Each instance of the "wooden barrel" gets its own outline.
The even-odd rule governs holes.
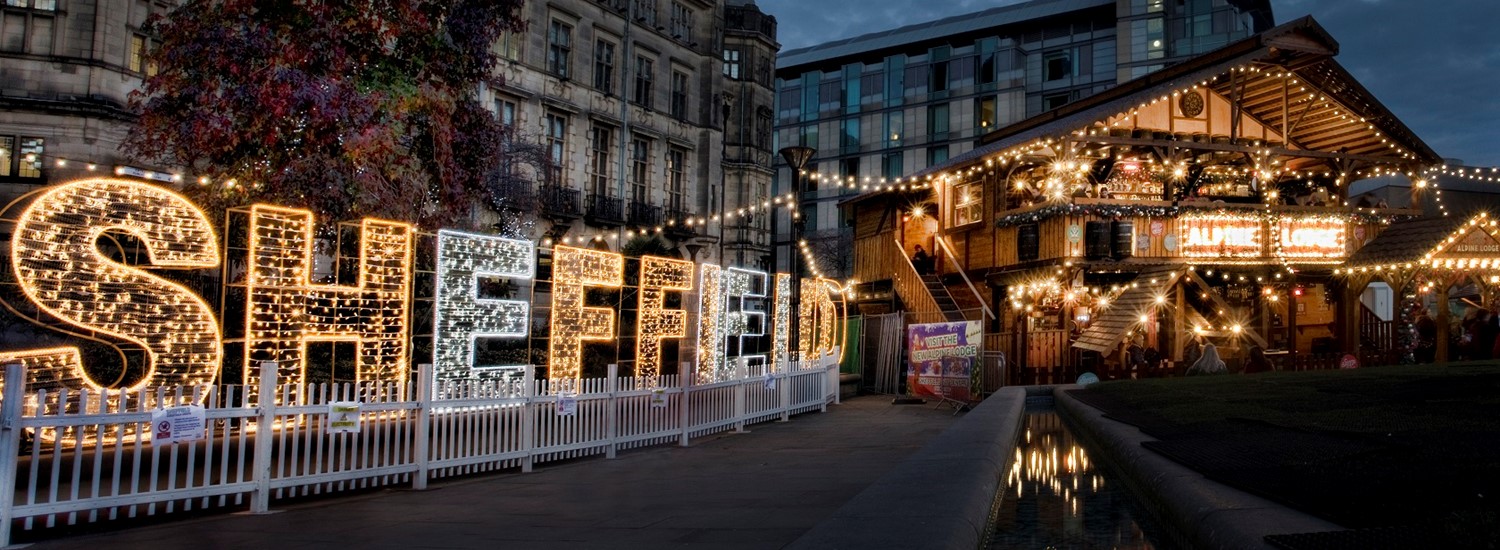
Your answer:
[[[1133,222],[1129,221],[1114,221],[1112,225],[1112,238],[1113,246],[1112,250],[1113,258],[1118,260],[1131,257],[1134,246],[1133,226]]]
[[[1018,226],[1018,261],[1023,262],[1036,260],[1039,256],[1039,245],[1040,237],[1038,224],[1026,224]]]
[[[1090,260],[1102,260],[1111,256],[1111,226],[1109,221],[1086,221],[1085,243],[1086,258]]]

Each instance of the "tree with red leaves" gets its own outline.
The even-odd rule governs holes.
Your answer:
[[[519,12],[523,0],[187,0],[163,17],[150,22],[147,29],[162,40],[150,56],[158,70],[131,99],[140,116],[125,145],[128,152],[143,160],[183,167],[207,179],[186,182],[184,191],[211,212],[261,201],[309,207],[325,222],[372,216],[414,222],[429,228],[467,224],[473,206],[494,201],[487,187],[500,165],[507,131],[476,99],[479,83],[490,81],[496,57],[492,46],[504,31],[524,31]]]

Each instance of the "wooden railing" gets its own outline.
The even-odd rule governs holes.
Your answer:
[[[883,275],[875,275],[867,280],[891,279],[894,290],[905,306],[909,322],[918,323],[939,323],[947,320],[923,282],[920,275],[905,254],[899,242],[892,237],[879,240],[883,243],[883,250],[876,250],[874,258],[879,258],[879,263],[886,266]]]
[[[939,235],[935,239],[942,250],[943,254],[949,261],[954,268],[960,275],[984,313],[984,318],[979,320],[987,320],[995,318],[995,314],[985,302],[985,299],[971,280],[963,266],[959,263],[953,249],[943,236]]]

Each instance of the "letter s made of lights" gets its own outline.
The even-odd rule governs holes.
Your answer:
[[[10,256],[17,283],[28,298],[47,314],[73,326],[137,344],[146,350],[145,371],[129,389],[137,389],[150,384],[165,386],[195,386],[212,384],[222,363],[222,340],[215,314],[203,300],[186,287],[109,258],[98,248],[98,240],[109,232],[124,232],[139,240],[153,268],[204,269],[220,266],[221,257],[212,225],[202,211],[180,195],[151,184],[103,178],[82,180],[58,186],[41,193],[18,218]],[[28,367],[28,389],[55,387],[98,390],[104,387],[85,370],[77,348],[50,349],[0,353],[0,360],[21,362]]]

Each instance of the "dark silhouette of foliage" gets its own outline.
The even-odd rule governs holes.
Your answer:
[[[502,162],[506,130],[476,99],[478,84],[489,81],[496,58],[492,46],[504,31],[522,31],[521,0],[187,0],[166,15],[148,22],[148,31],[162,39],[150,56],[158,70],[131,99],[141,116],[125,147],[142,160],[180,166],[208,178],[206,184],[188,180],[184,190],[215,216],[225,208],[263,201],[309,207],[324,221],[377,217],[416,222],[428,227],[467,224],[471,206],[492,201],[488,188]]]

